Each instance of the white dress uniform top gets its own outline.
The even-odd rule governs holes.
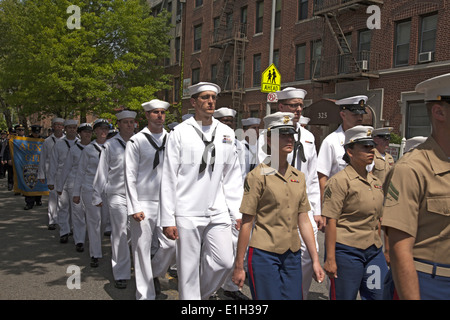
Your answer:
[[[74,193],[73,195],[74,182],[77,174],[78,166],[82,151],[86,147],[78,141],[70,150],[67,156],[60,174],[56,179],[55,188],[57,192],[62,192],[65,190],[69,196],[69,200],[73,199]],[[77,204],[70,200],[72,216],[73,236],[75,244],[85,244],[86,228],[85,208],[82,202]],[[92,129],[91,125],[86,123],[82,123],[79,128],[89,127]]]
[[[101,203],[109,208],[111,227],[111,245],[112,253],[111,257],[113,276],[116,281],[123,280],[129,280],[131,277],[131,264],[130,251],[128,245],[128,217],[124,173],[125,173],[124,166],[126,143],[119,132],[112,138],[106,141],[104,145],[104,149],[101,153],[97,170],[93,183],[94,191],[92,198],[92,205],[97,205]],[[117,119],[132,118],[136,118],[136,112],[126,110],[116,114]],[[104,195],[108,198],[107,203],[103,203]]]
[[[160,133],[151,133],[147,126],[128,141],[125,152],[125,186],[128,216],[144,211],[145,219],[139,222],[134,219],[130,219],[130,229],[136,281],[136,298],[140,300],[154,300],[156,296],[153,278],[164,276],[169,266],[175,262],[175,241],[167,239],[162,233],[162,229],[156,226],[159,215],[160,184],[164,160],[165,144],[169,134],[164,130]],[[145,111],[169,107],[169,103],[155,99],[142,105]],[[156,233],[158,240],[158,249],[152,259],[152,242],[155,238]],[[157,151],[148,139],[152,139],[156,146],[163,149]],[[160,162],[155,161],[157,156]]]
[[[241,141],[245,148],[245,163],[246,161],[245,172],[246,174],[255,168],[258,163],[258,136],[256,136],[256,132],[252,129],[252,133],[247,133],[248,131],[244,133],[244,137],[247,136],[250,142],[250,144],[245,138]],[[258,118],[249,117],[251,118],[242,119],[241,121],[243,126],[246,127],[253,125],[259,125],[261,120]],[[253,134],[254,131],[254,136]]]
[[[106,206],[97,207],[92,204],[93,193],[94,193],[93,183],[97,169],[101,153],[104,149],[102,144],[98,144],[95,140],[86,146],[82,152],[80,159],[74,184],[73,193],[74,196],[81,196],[86,212],[86,221],[89,244],[90,257],[97,258],[102,258],[101,237],[101,224],[102,210],[107,210]],[[106,198],[104,203],[106,203]]]
[[[206,299],[221,286],[233,265],[233,253],[231,233],[231,217],[236,220],[241,218],[239,208],[243,191],[242,176],[236,152],[234,130],[213,118],[210,126],[201,126],[193,117],[179,124],[169,137],[164,163],[161,185],[161,226],[166,227],[177,226],[179,238],[177,245],[177,261],[180,299]],[[195,90],[221,92],[217,85],[200,83],[190,87],[191,97]],[[211,144],[205,147],[204,139],[214,144],[215,159],[210,159],[213,154]],[[204,158],[202,154],[209,149]],[[221,187],[224,193],[218,192]]]
[[[66,136],[58,141],[54,145],[50,159],[49,170],[47,176],[47,181],[48,185],[55,185],[57,179],[59,178],[67,156],[70,150],[78,140],[77,137],[70,141]],[[64,236],[69,234],[71,228],[70,224],[71,218],[71,206],[70,204],[71,200],[67,191],[63,189],[62,194],[57,196],[58,224],[60,228],[60,236]],[[64,124],[65,126],[78,124],[77,120],[66,120]]]
[[[50,162],[51,152],[56,142],[57,141],[65,137],[64,133],[60,138],[55,137],[54,133],[44,140],[40,157],[40,161],[38,167],[38,180],[45,180],[47,177]],[[49,191],[48,207],[48,211],[49,225],[56,224],[58,223],[57,214],[57,193],[55,189]],[[65,120],[61,118],[52,118],[52,124],[57,123],[61,123],[63,124]]]

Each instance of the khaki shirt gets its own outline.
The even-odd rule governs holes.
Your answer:
[[[339,172],[328,180],[325,189],[322,210],[322,215],[337,220],[336,225],[336,241],[342,244],[361,249],[366,249],[374,244],[378,249],[382,244],[381,239],[378,232],[379,228],[379,221],[382,215],[383,193],[381,181],[369,172],[366,180],[359,175],[352,166],[348,165],[345,169]]]
[[[240,209],[241,213],[256,216],[255,223],[249,246],[278,254],[283,254],[289,249],[293,252],[300,250],[301,244],[298,229],[298,217],[299,213],[305,213],[309,211],[310,207],[306,192],[306,186],[304,174],[293,167],[289,165],[284,177],[276,170],[263,163],[259,165],[247,175],[244,186],[244,193]]]
[[[431,261],[437,263],[450,264],[450,161],[443,151],[431,136],[426,142],[402,157],[393,168],[387,178],[385,186],[386,199],[384,205],[382,226],[395,228],[406,233],[415,238],[415,243],[413,249],[413,254],[415,258]]]
[[[389,153],[385,153],[385,157],[384,159],[380,152],[376,149],[375,148],[374,166],[372,171],[373,175],[379,179],[382,183],[384,183],[386,175],[391,169],[395,162],[394,163],[394,158]]]

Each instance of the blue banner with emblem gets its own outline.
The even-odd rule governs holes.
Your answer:
[[[41,152],[44,141],[44,139],[27,137],[14,137],[8,141],[11,153],[11,158],[13,163],[14,177],[14,192],[21,193],[26,196],[35,196],[48,195],[49,191],[47,185],[38,181],[37,176]]]

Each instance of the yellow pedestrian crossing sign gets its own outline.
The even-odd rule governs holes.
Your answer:
[[[261,80],[261,92],[269,93],[271,92],[280,91],[281,85],[281,76],[279,72],[273,63],[262,73]]]

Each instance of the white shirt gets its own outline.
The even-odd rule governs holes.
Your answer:
[[[55,137],[53,133],[52,135],[46,138],[42,146],[42,150],[40,156],[40,160],[38,168],[38,179],[46,179],[46,178],[49,168],[51,153],[53,147],[57,141],[64,138],[65,137],[64,133],[60,138]]]
[[[101,153],[104,149],[102,144],[98,144],[95,139],[83,149],[78,166],[73,189],[73,196],[80,196],[82,191],[91,191],[93,194],[93,183],[97,169]]]
[[[347,166],[346,162],[342,159],[345,153],[344,146],[345,138],[345,134],[341,124],[337,130],[328,135],[323,141],[320,148],[318,156],[317,171],[323,174],[329,178],[346,167]]]
[[[156,151],[145,136],[145,133],[149,134],[160,148],[164,140],[168,133],[164,130],[159,134],[155,134],[151,133],[147,126],[145,128],[131,138],[127,143],[125,154],[125,161],[124,165],[125,171],[125,188],[127,201],[128,215],[132,215],[144,211],[140,201],[159,201],[161,176],[164,162],[164,151],[159,151],[159,157],[160,163],[154,170],[153,167]]]
[[[258,158],[257,153],[258,155],[258,144],[253,144],[255,145],[249,144],[246,140],[242,140],[241,142],[244,147],[245,153],[245,172],[247,173],[251,171],[251,169],[252,169],[258,165]]]
[[[55,185],[55,181],[56,177],[60,175],[66,158],[70,150],[78,140],[76,138],[72,140],[67,139],[67,137],[64,137],[56,142],[52,150],[49,165],[49,169],[47,172],[47,185]]]
[[[70,150],[67,156],[61,171],[59,175],[56,177],[56,181],[55,188],[57,192],[62,192],[63,188],[69,189],[73,188],[76,175],[80,158],[85,145],[82,145],[78,140]]]
[[[111,194],[117,194],[125,196],[124,166],[124,162],[126,143],[120,134],[120,133],[105,142],[103,146],[104,150],[102,150],[93,184],[94,190],[92,204],[95,205],[102,203],[102,193]]]
[[[294,167],[304,173],[307,187],[307,195],[313,215],[321,215],[320,192],[320,187],[317,172],[317,153],[315,147],[315,137],[311,132],[301,126],[297,122],[297,130],[300,130],[300,142],[302,143],[306,162],[302,162],[299,156],[299,152],[297,150],[297,158],[294,164]],[[267,156],[262,147],[265,143],[264,139],[265,130],[263,130],[258,141],[259,148],[258,149],[258,161],[262,163]],[[293,152],[291,152],[287,158],[288,164],[292,163]],[[296,141],[298,141],[298,134],[294,135]]]
[[[236,149],[234,130],[214,119],[208,133],[205,133],[193,117],[179,124],[169,136],[165,155],[161,185],[161,226],[175,226],[175,216],[196,216],[205,217],[225,213],[229,214],[234,219],[240,219],[242,215],[239,211],[240,204],[243,193],[242,175]],[[202,139],[194,128],[203,131],[206,139],[210,140],[215,129],[216,131],[214,140],[215,150],[215,160],[213,171],[210,164],[211,156],[211,151],[209,151],[206,160],[207,166],[204,172],[199,173],[200,166],[205,146]],[[223,192],[218,192],[221,187]]]

